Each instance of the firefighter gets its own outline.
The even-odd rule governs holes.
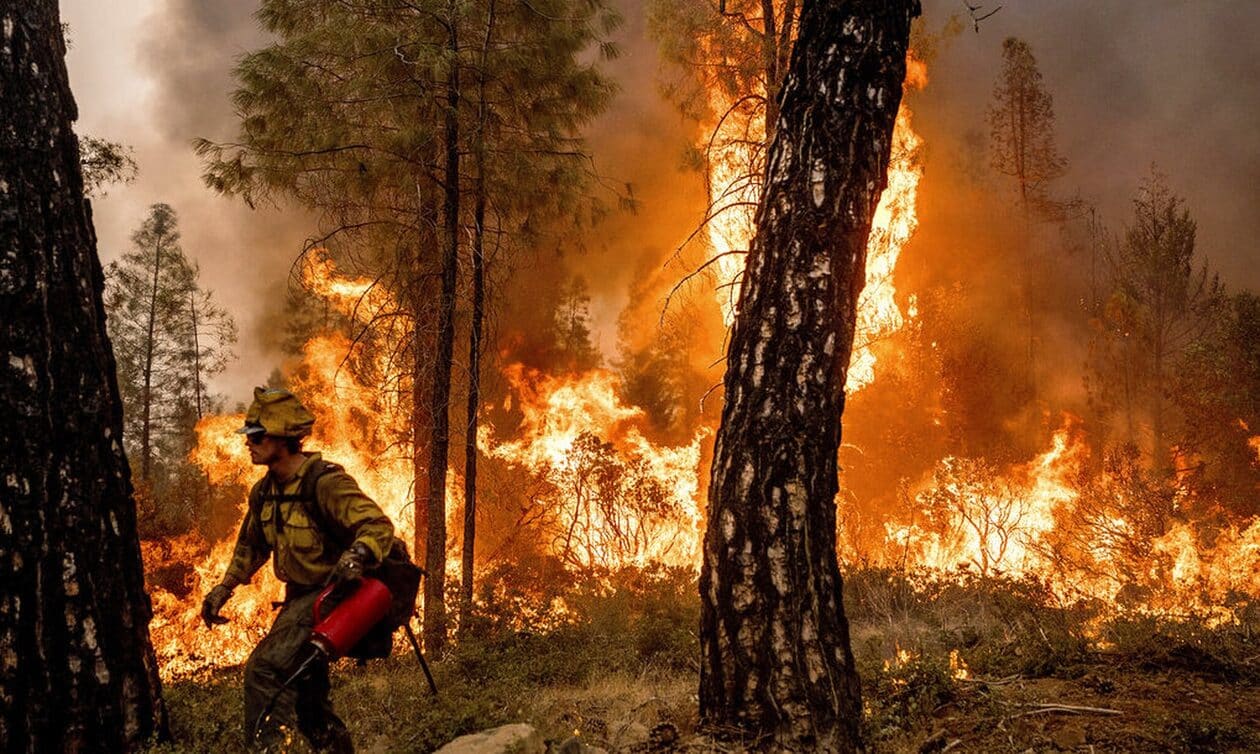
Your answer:
[[[350,733],[332,710],[327,662],[319,663],[288,689],[282,685],[296,667],[312,628],[314,602],[325,584],[353,582],[385,556],[393,540],[394,526],[378,505],[361,491],[354,479],[338,466],[322,460],[320,454],[302,451],[302,441],[310,432],[315,418],[290,391],[257,387],[243,427],[236,431],[244,437],[253,463],[269,469],[250,491],[249,510],[242,524],[231,561],[222,580],[204,598],[201,616],[209,628],[227,621],[218,614],[237,586],[247,583],[270,556],[277,578],[286,584],[285,598],[270,630],[252,652],[245,667],[244,692],[246,747],[268,750],[284,748],[294,730],[303,734],[317,751],[352,752]]]

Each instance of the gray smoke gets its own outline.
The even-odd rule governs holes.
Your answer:
[[[153,202],[168,202],[178,211],[185,252],[201,265],[202,281],[233,314],[239,326],[238,358],[213,385],[233,403],[249,398],[251,385],[262,384],[281,358],[273,346],[271,314],[282,305],[289,268],[313,226],[300,212],[262,208],[252,212],[240,200],[220,197],[202,185],[200,165],[189,144],[196,136],[228,141],[236,135],[236,125],[229,100],[232,68],[238,56],[266,41],[252,15],[258,4],[253,0],[173,0],[147,7],[145,2],[100,4],[90,0],[63,0],[63,20],[69,23],[72,42],[68,63],[81,116],[78,130],[134,146],[140,173],[134,184],[112,188],[106,197],[93,201],[101,258],[108,263],[130,249],[129,236]]]
[[[1154,163],[1186,202],[1199,227],[1199,250],[1219,269],[1230,288],[1260,289],[1260,265],[1255,264],[1260,245],[1260,139],[1256,138],[1256,120],[1260,112],[1260,62],[1253,42],[1260,30],[1260,4],[1251,2],[1168,0],[1149,2],[1062,0],[1053,3],[1020,0],[986,4],[1005,7],[982,24],[978,35],[969,28],[946,45],[930,70],[931,83],[918,110],[935,135],[953,134],[954,144],[969,130],[977,129],[988,139],[984,117],[1001,61],[1000,45],[1007,36],[1018,36],[1030,43],[1055,104],[1060,152],[1069,160],[1069,173],[1058,182],[1061,194],[1076,194],[1097,205],[1115,231],[1130,219],[1132,196]],[[924,9],[930,26],[939,26],[949,14],[968,16],[961,0],[926,0]]]

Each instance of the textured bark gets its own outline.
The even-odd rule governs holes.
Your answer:
[[[488,120],[488,104],[486,96],[486,67],[494,31],[496,8],[495,0],[489,0],[486,13],[486,32],[483,40],[477,77],[477,97],[478,117],[473,146],[475,169],[472,255],[472,313],[469,338],[469,382],[466,408],[467,424],[465,435],[465,505],[461,562],[460,607],[460,632],[464,632],[471,618],[473,601],[477,497],[477,466],[478,456],[477,439],[479,424],[481,355],[485,308],[485,261],[484,252],[487,191],[485,176],[485,131]]]
[[[165,730],[165,714],[148,626],[152,611],[145,593],[128,464],[121,444],[122,416],[113,355],[106,333],[102,295],[104,282],[79,166],[79,147],[70,125],[77,116],[64,65],[65,48],[55,0],[0,0],[0,733],[0,751],[124,751]]]
[[[414,272],[407,289],[409,312],[413,323],[411,335],[411,372],[412,394],[411,429],[413,472],[413,493],[415,522],[412,549],[418,559],[427,551],[429,468],[433,425],[431,392],[433,384],[431,355],[435,351],[434,305],[437,300],[441,276],[436,263],[435,209],[417,185],[417,226],[420,230],[413,260]]]
[[[438,312],[437,346],[434,361],[432,400],[432,440],[430,457],[427,507],[426,570],[423,631],[426,652],[436,653],[445,648],[447,626],[444,594],[446,563],[446,483],[449,445],[449,411],[454,331],[454,314],[459,242],[460,186],[459,116],[460,94],[456,3],[452,0],[447,21],[449,33],[450,74],[447,83],[447,109],[444,120],[445,171],[444,226],[441,297]]]
[[[841,752],[860,751],[861,690],[851,654],[835,549],[837,469],[845,379],[852,348],[857,298],[864,283],[865,250],[873,214],[885,184],[892,132],[901,97],[910,22],[920,11],[916,0],[851,0],[804,3],[799,34],[783,89],[762,199],[728,354],[723,415],[715,446],[701,584],[702,597],[700,711],[706,724],[742,729],[762,750]]]

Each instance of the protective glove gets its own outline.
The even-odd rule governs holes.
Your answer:
[[[232,595],[233,589],[225,584],[221,583],[213,588],[204,598],[201,613],[202,618],[208,628],[226,623],[228,619],[218,615],[223,606]]]
[[[357,542],[343,553],[329,577],[331,583],[341,584],[355,582],[362,578],[365,567],[374,557],[364,544]]]

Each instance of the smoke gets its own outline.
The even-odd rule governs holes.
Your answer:
[[[698,280],[665,303],[676,284],[703,261],[701,245],[693,243],[680,253],[679,248],[701,221],[707,202],[702,174],[684,166],[684,154],[697,138],[697,126],[683,118],[658,90],[658,48],[649,35],[641,3],[623,0],[617,3],[626,23],[613,36],[621,54],[605,66],[621,90],[609,109],[586,129],[587,143],[599,176],[595,190],[611,211],[593,227],[564,232],[559,245],[537,250],[533,259],[521,260],[511,277],[502,330],[521,359],[538,354],[540,347],[527,341],[545,327],[552,313],[544,307],[550,291],[579,275],[588,286],[594,344],[609,365],[617,361],[625,352],[646,349],[679,323],[691,329],[691,366],[716,382],[721,378],[722,334],[720,315],[711,292],[711,281]],[[622,199],[632,199],[633,210],[620,205]]]
[[[683,166],[684,151],[696,140],[696,129],[660,94],[657,83],[658,59],[656,44],[649,36],[641,2],[621,0],[618,4],[626,22],[614,37],[622,54],[607,66],[620,88],[620,96],[588,130],[588,144],[596,159],[596,167],[621,194],[633,196],[635,210],[621,209],[611,214],[582,240],[583,251],[565,258],[567,269],[584,275],[591,287],[593,318],[600,348],[608,356],[614,356],[621,341],[634,348],[653,338],[664,309],[666,295],[678,280],[699,261],[693,253],[686,259],[676,259],[679,246],[702,219],[706,201],[702,175]]]
[[[1062,3],[1009,3],[975,34],[969,29],[944,41],[930,64],[930,87],[914,97],[915,126],[926,142],[918,237],[907,247],[897,274],[899,291],[912,291],[944,279],[970,277],[975,308],[988,308],[995,323],[1009,317],[1013,270],[997,261],[1010,236],[1009,219],[993,216],[976,183],[987,170],[985,111],[1000,64],[1001,40],[1014,34],[1030,42],[1055,101],[1060,151],[1069,159],[1070,172],[1058,181],[1058,193],[1094,202],[1114,230],[1127,220],[1130,199],[1152,162],[1159,164],[1198,220],[1200,248],[1232,287],[1260,287],[1260,268],[1251,263],[1260,231],[1260,146],[1252,128],[1260,93],[1251,83],[1260,72],[1250,41],[1260,22],[1260,7],[1241,3],[1133,3],[1068,0]],[[128,236],[152,202],[169,201],[180,214],[186,252],[201,263],[203,281],[233,313],[241,326],[240,358],[214,385],[235,401],[264,379],[281,358],[272,345],[290,264],[315,223],[298,211],[250,210],[205,188],[188,142],[195,137],[230,140],[237,129],[228,98],[235,58],[267,41],[251,16],[257,1],[137,0],[105,6],[86,0],[62,2],[74,44],[68,63],[82,114],[81,131],[135,145],[140,179],[94,203],[103,259],[115,259],[129,248]],[[588,132],[595,167],[617,194],[633,193],[638,212],[613,211],[603,222],[521,260],[501,291],[501,334],[544,326],[551,313],[536,311],[540,296],[580,273],[589,285],[596,344],[611,361],[623,346],[638,350],[658,337],[665,295],[699,261],[694,254],[675,260],[676,247],[696,228],[705,204],[702,176],[682,167],[683,151],[695,138],[693,127],[657,91],[657,46],[648,36],[641,3],[620,1],[626,22],[616,35],[623,55],[607,64],[622,93]],[[694,368],[719,380],[722,334],[709,294],[700,283],[671,313],[703,332],[691,355]],[[955,0],[927,0],[924,14],[931,28],[967,11]],[[1081,360],[1050,321],[1046,337],[1073,365]],[[1066,394],[1077,388],[1068,379],[1055,392]]]
[[[1260,27],[1260,5],[1252,3],[1141,2],[1066,0],[1054,3],[1012,2],[982,24],[979,35],[969,29],[945,47],[931,68],[933,83],[924,97],[925,136],[936,152],[957,145],[958,137],[976,129],[987,138],[984,115],[1000,65],[1002,40],[1013,35],[1030,43],[1055,104],[1059,149],[1069,162],[1069,173],[1058,181],[1062,194],[1076,194],[1099,207],[1110,226],[1118,229],[1131,215],[1130,200],[1153,163],[1169,175],[1171,187],[1184,197],[1199,226],[1199,250],[1218,268],[1231,288],[1260,289],[1260,267],[1254,264],[1260,232],[1260,140],[1255,139],[1255,118],[1260,109],[1260,89],[1253,85],[1260,73],[1253,40]],[[967,15],[959,0],[927,0],[924,11],[933,25],[951,14]]]
[[[105,264],[130,250],[130,235],[154,202],[168,202],[179,215],[183,249],[201,267],[201,281],[232,314],[241,330],[235,360],[211,387],[225,396],[230,406],[249,397],[251,386],[263,383],[280,360],[273,331],[280,329],[274,315],[282,308],[289,269],[313,224],[300,211],[267,209],[251,210],[238,200],[220,197],[201,184],[201,166],[189,145],[196,136],[227,141],[235,136],[236,124],[229,100],[235,58],[266,41],[251,15],[258,4],[250,0],[225,0],[209,3],[187,0],[99,4],[86,0],[67,0],[62,3],[63,19],[69,24],[72,43],[68,64],[81,115],[78,132],[101,136],[133,146],[140,173],[134,184],[115,187],[93,203],[101,257]]]

